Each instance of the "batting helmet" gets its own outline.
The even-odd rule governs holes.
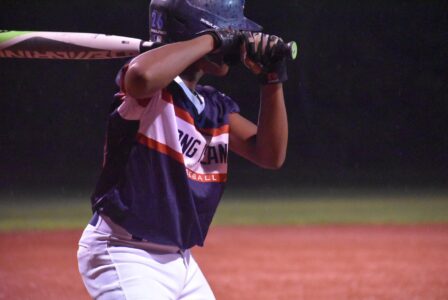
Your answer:
[[[152,0],[150,4],[150,40],[156,42],[168,43],[190,39],[197,33],[207,29],[229,28],[230,29],[250,31],[261,31],[262,27],[244,16],[244,6],[245,0]]]

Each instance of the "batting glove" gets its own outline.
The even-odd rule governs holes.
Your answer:
[[[198,35],[208,34],[212,36],[214,40],[214,54],[218,54],[225,55],[232,53],[239,50],[243,41],[243,36],[242,32],[236,30],[226,29],[212,29],[199,32]]]
[[[247,32],[243,32],[243,46],[241,55],[243,64],[253,72],[258,78],[260,83],[264,85],[269,84],[285,82],[288,79],[286,65],[286,60],[281,51],[284,46],[283,40],[275,35],[271,35],[259,32]]]

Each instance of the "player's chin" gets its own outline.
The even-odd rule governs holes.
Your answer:
[[[226,76],[229,70],[229,65],[228,65],[222,61],[224,60],[220,59],[219,60],[215,59],[205,58],[203,61],[202,66],[202,70],[207,74],[215,76]]]
[[[211,75],[220,77],[228,75],[229,67],[227,64],[221,64],[213,63],[213,62],[206,68],[208,69],[204,70],[206,73]]]

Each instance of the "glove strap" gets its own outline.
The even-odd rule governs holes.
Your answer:
[[[264,85],[269,84],[273,84],[285,82],[288,79],[286,65],[285,59],[277,62],[268,68],[263,69],[258,75],[258,80],[260,84]]]

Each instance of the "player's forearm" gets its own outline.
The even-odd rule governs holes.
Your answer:
[[[286,155],[288,136],[288,129],[286,108],[285,108],[282,84],[271,84],[262,86],[261,91],[261,97],[260,110],[257,129],[256,144],[255,146],[256,150],[257,160],[259,164],[265,167],[275,169],[281,167],[284,162]]]
[[[157,91],[167,86],[172,80],[189,66],[205,55],[213,50],[214,44],[213,38],[209,35],[203,35],[194,39],[182,42],[174,43],[170,44],[151,50],[140,55],[133,59],[130,64],[125,79],[125,86],[127,93],[137,99],[146,98],[152,95]]]

